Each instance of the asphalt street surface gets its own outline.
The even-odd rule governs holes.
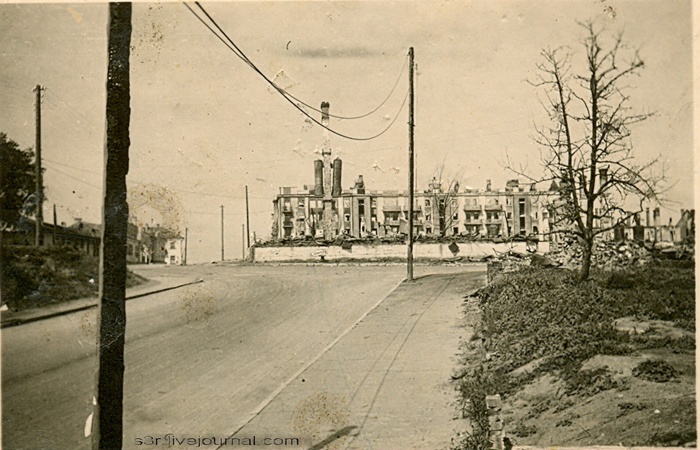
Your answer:
[[[188,276],[204,278],[203,283],[127,302],[127,322],[125,390],[125,448],[138,448],[134,442],[145,437],[170,433],[180,436],[229,436],[262,403],[317,357],[332,342],[387,295],[405,277],[405,266],[370,267],[304,266],[266,267],[205,266],[143,268],[146,277]],[[2,447],[8,449],[90,449],[90,438],[85,437],[86,422],[91,412],[95,378],[95,313],[94,309],[6,329],[2,334]],[[438,267],[416,268],[416,274],[446,270]]]

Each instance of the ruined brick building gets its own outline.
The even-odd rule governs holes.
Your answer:
[[[295,238],[307,236],[333,238],[341,233],[357,237],[395,235],[408,232],[408,192],[395,190],[367,190],[361,174],[350,189],[342,189],[342,159],[333,159],[327,130],[321,152],[322,159],[314,161],[314,184],[299,188],[282,187],[273,202],[273,239]],[[546,236],[549,231],[548,214],[544,204],[549,192],[540,192],[532,185],[524,185],[515,180],[508,181],[504,189],[492,189],[490,180],[484,189],[459,188],[459,184],[447,190],[439,181],[433,180],[425,191],[414,192],[414,235],[467,235],[475,237]],[[322,104],[322,124],[328,125],[328,102]]]

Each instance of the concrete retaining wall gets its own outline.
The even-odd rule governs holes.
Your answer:
[[[254,262],[270,262],[320,260],[322,255],[326,261],[345,259],[370,260],[384,258],[406,258],[407,245],[375,245],[355,244],[348,251],[339,246],[315,247],[256,247],[252,253]],[[459,248],[458,252],[454,253],[449,250],[450,244],[439,243],[421,244],[417,242],[414,246],[414,258],[439,259],[452,258],[456,256],[475,258],[480,258],[498,252],[502,253],[510,250],[526,254],[527,245],[523,242],[505,243],[473,242],[456,244]],[[541,242],[537,246],[537,253],[547,253],[549,249],[549,243]]]

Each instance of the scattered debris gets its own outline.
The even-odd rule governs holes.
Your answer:
[[[627,268],[643,266],[654,260],[661,259],[677,259],[694,261],[694,250],[692,246],[687,244],[660,249],[652,243],[644,243],[637,241],[601,241],[595,243],[591,263],[592,267],[606,270]],[[525,266],[531,266],[547,268],[560,268],[572,270],[580,267],[583,255],[583,251],[575,240],[559,244],[551,244],[551,251],[545,255],[534,253],[524,254],[510,251],[482,258],[481,262],[487,262],[489,267],[488,272],[489,283],[499,273],[514,272]]]
[[[648,263],[652,258],[652,253],[642,244],[635,241],[602,242],[596,242],[594,247],[591,262],[592,267],[613,268],[626,267],[635,265],[640,266]],[[554,261],[567,268],[575,268],[580,266],[583,254],[582,248],[576,243],[563,244],[557,251],[551,252],[548,256]]]

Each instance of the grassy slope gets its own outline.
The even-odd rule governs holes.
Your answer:
[[[563,270],[528,268],[516,273],[504,274],[478,294],[480,319],[475,339],[466,345],[466,365],[472,371],[462,378],[460,385],[465,415],[487,427],[479,397],[500,392],[506,401],[503,413],[507,435],[517,444],[560,445],[625,444],[630,445],[680,445],[695,440],[695,338],[695,281],[693,265],[668,262],[625,271],[598,273],[592,281],[577,286],[574,273]],[[629,323],[654,324],[645,334],[621,332],[614,326],[615,320],[625,317]],[[478,423],[471,438],[463,439],[459,448],[480,448]],[[647,359],[654,363],[637,369]]]
[[[86,255],[73,247],[60,247],[38,248],[21,246],[13,247],[8,246],[3,249],[3,301],[12,310],[22,310],[79,298],[89,297],[97,295],[98,285],[99,258]],[[127,275],[127,288],[143,283],[145,279],[129,271]]]

